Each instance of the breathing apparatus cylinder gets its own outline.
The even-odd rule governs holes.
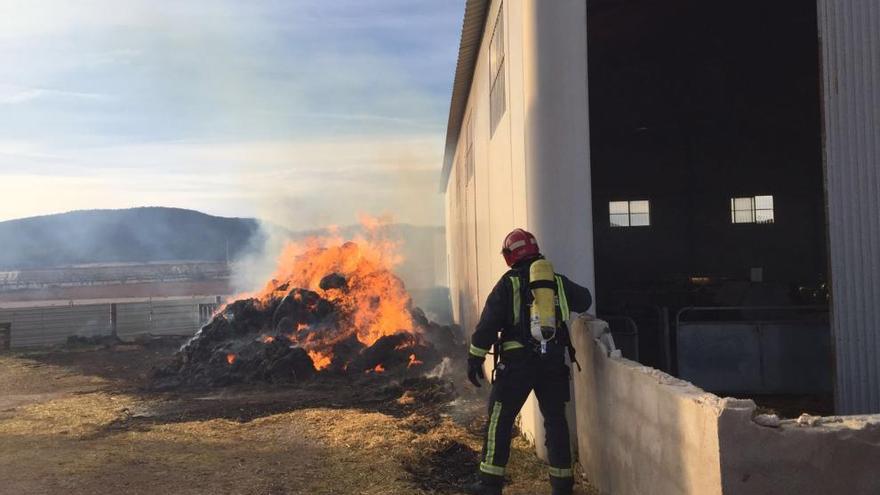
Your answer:
[[[530,280],[529,285],[533,298],[530,310],[530,332],[533,338],[541,344],[541,354],[546,353],[546,344],[555,337],[557,327],[556,316],[556,290],[555,273],[552,263],[545,259],[541,259],[533,262],[530,267]]]

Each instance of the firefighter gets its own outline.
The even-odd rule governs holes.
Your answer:
[[[574,480],[565,405],[570,399],[570,371],[565,361],[565,352],[569,353],[572,362],[576,362],[566,326],[571,312],[586,312],[593,302],[589,290],[554,272],[551,263],[541,255],[536,238],[525,230],[517,229],[506,235],[501,253],[510,269],[498,282],[488,297],[479,322],[472,336],[468,360],[468,378],[476,387],[480,387],[480,379],[485,379],[483,368],[485,357],[492,349],[496,363],[488,410],[489,418],[479,470],[480,481],[470,489],[476,494],[501,494],[510,448],[512,430],[515,419],[531,391],[535,392],[544,421],[550,466],[549,475],[553,495],[572,494]]]

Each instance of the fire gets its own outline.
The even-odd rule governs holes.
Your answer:
[[[237,358],[236,354],[232,353],[228,353],[226,357],[227,362],[230,366],[236,362]]]
[[[275,339],[273,336],[264,335],[261,339],[260,339],[262,343],[267,344],[273,343]]]
[[[407,367],[409,368],[413,368],[411,367],[421,365],[424,363],[422,361],[418,360],[418,359],[415,354],[410,354],[409,359],[409,360]]]
[[[399,244],[383,236],[383,227],[388,224],[388,219],[365,217],[360,220],[367,233],[347,242],[338,236],[338,228],[330,228],[326,236],[312,238],[300,243],[288,243],[279,258],[277,267],[268,284],[256,293],[237,297],[254,297],[262,307],[268,307],[292,289],[299,288],[313,291],[333,305],[344,319],[335,323],[335,328],[314,330],[307,323],[297,322],[288,337],[292,344],[304,347],[319,370],[329,367],[333,361],[333,346],[353,337],[365,346],[371,346],[381,338],[403,332],[412,334],[411,345],[419,342],[409,309],[411,301],[402,281],[393,274],[393,269],[403,260],[398,253]],[[332,273],[344,277],[344,286],[321,288],[321,280]],[[300,293],[294,293],[293,299],[301,303],[304,298]],[[316,307],[308,306],[309,311],[315,311]]]
[[[325,369],[330,366],[332,360],[332,356],[323,354],[323,353],[316,351],[308,351],[308,354],[312,360],[316,370],[320,370]]]
[[[386,371],[384,366],[381,363],[372,369],[367,371],[366,373],[373,373],[380,374],[385,372]]]

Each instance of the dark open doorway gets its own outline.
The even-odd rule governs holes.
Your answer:
[[[819,61],[816,5],[801,1],[719,3],[694,0],[594,0],[588,3],[590,126],[598,312],[611,320],[621,335],[638,328],[638,339],[620,335],[624,350],[646,364],[674,372],[705,373],[726,365],[736,373],[727,380],[709,376],[706,388],[721,388],[742,378],[742,370],[786,360],[796,367],[820,356],[814,366],[823,391],[831,385],[831,371],[825,287],[827,264],[821,145]],[[693,322],[748,323],[744,326],[693,330],[700,341],[685,341],[686,353],[706,350],[730,357],[725,365],[712,358],[677,355],[683,334],[676,331]],[[750,389],[766,392],[798,388],[791,377],[767,376],[763,368]],[[806,321],[812,330],[797,338],[800,321]],[[777,321],[794,322],[792,328],[767,327]],[[680,311],[688,307],[739,309]],[[784,308],[763,311],[753,307]]]

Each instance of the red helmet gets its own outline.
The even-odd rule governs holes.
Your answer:
[[[534,235],[522,229],[518,228],[510,232],[505,238],[503,243],[502,254],[508,266],[512,266],[519,262],[540,255],[540,250],[537,241]]]

